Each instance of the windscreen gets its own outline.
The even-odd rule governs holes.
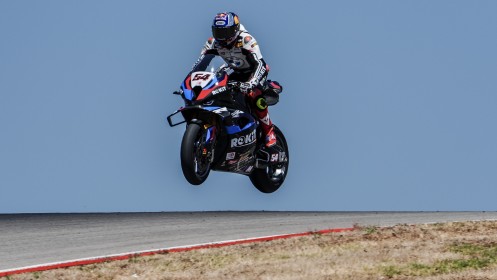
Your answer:
[[[211,54],[206,54],[193,70],[192,72],[203,71],[211,72],[214,73],[227,66],[223,59],[221,57]]]

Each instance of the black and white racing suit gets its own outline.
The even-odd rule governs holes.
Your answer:
[[[269,70],[268,66],[264,60],[257,42],[255,38],[240,24],[240,29],[239,34],[234,42],[230,47],[223,47],[213,38],[209,38],[202,49],[201,56],[198,61],[201,61],[204,55],[209,54],[219,55],[234,72],[229,76],[231,80],[235,80],[249,84],[251,89],[247,94],[252,110],[259,119],[264,133],[268,135],[272,128],[272,123],[269,117],[268,107],[262,94],[262,89],[266,81]]]

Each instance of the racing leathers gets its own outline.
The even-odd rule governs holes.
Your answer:
[[[209,38],[202,49],[201,56],[198,61],[201,61],[204,55],[211,54],[221,56],[227,64],[233,71],[229,76],[230,79],[242,82],[240,89],[248,98],[251,109],[260,121],[261,127],[266,136],[266,146],[269,147],[276,144],[276,138],[273,129],[273,125],[269,117],[268,108],[266,101],[262,95],[262,90],[266,81],[269,70],[269,66],[265,62],[263,58],[257,42],[254,37],[247,32],[248,31],[240,24],[240,30],[236,39],[228,46],[222,46],[213,38]]]

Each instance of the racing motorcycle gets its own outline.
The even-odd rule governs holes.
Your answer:
[[[289,154],[287,142],[279,127],[274,127],[277,143],[269,148],[265,146],[265,136],[260,127],[258,119],[251,113],[245,96],[240,91],[240,82],[230,81],[229,76],[231,70],[220,56],[206,55],[187,76],[181,85],[180,90],[173,92],[183,98],[185,105],[167,117],[168,122],[171,127],[186,123],[186,129],[182,139],[180,157],[183,174],[187,181],[193,185],[200,185],[206,180],[211,170],[230,172],[248,176],[255,187],[263,193],[271,193],[277,190],[283,183],[287,175],[289,164]],[[278,103],[282,88],[278,82],[267,80],[264,87],[263,94],[269,106]]]

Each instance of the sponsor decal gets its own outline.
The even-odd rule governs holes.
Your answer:
[[[250,42],[253,38],[250,36],[246,36],[244,39],[244,43],[246,44]]]
[[[271,125],[270,124],[269,114],[267,114],[264,118],[258,119],[261,121],[265,124],[267,125]]]
[[[224,87],[224,86],[220,88],[213,91],[212,94],[214,95],[218,94],[227,90],[226,87]]]
[[[220,13],[216,15],[216,19],[226,19],[227,15],[226,13]]]
[[[251,156],[253,151],[249,151],[241,155],[240,156],[240,161],[245,161],[249,160],[252,156]]]
[[[253,48],[258,45],[256,41],[255,44],[254,42],[251,46],[251,48]]]
[[[234,118],[238,118],[240,114],[244,113],[243,112],[239,110],[237,110],[232,113],[231,114],[232,117]]]
[[[251,133],[240,137],[238,137],[231,139],[231,148],[244,146],[252,144],[256,141],[256,132],[254,129]]]
[[[245,62],[242,58],[238,58],[238,57],[233,56],[228,58],[227,57],[227,61],[230,65],[231,66],[236,68],[240,68],[240,67],[244,66]]]
[[[226,158],[226,160],[233,160],[235,157],[236,153],[234,152],[229,152],[231,153],[227,153]]]
[[[277,154],[272,154],[271,157],[271,162],[277,162],[279,157],[279,155]]]
[[[266,69],[265,68],[261,68],[260,71],[259,70],[257,76],[255,80],[258,80],[262,82],[263,76],[266,72]]]
[[[220,20],[216,21],[215,25],[218,26],[225,26],[226,24],[227,23],[223,20]]]
[[[225,107],[224,107],[211,111],[218,114],[220,114],[224,112],[228,112],[227,108]]]

